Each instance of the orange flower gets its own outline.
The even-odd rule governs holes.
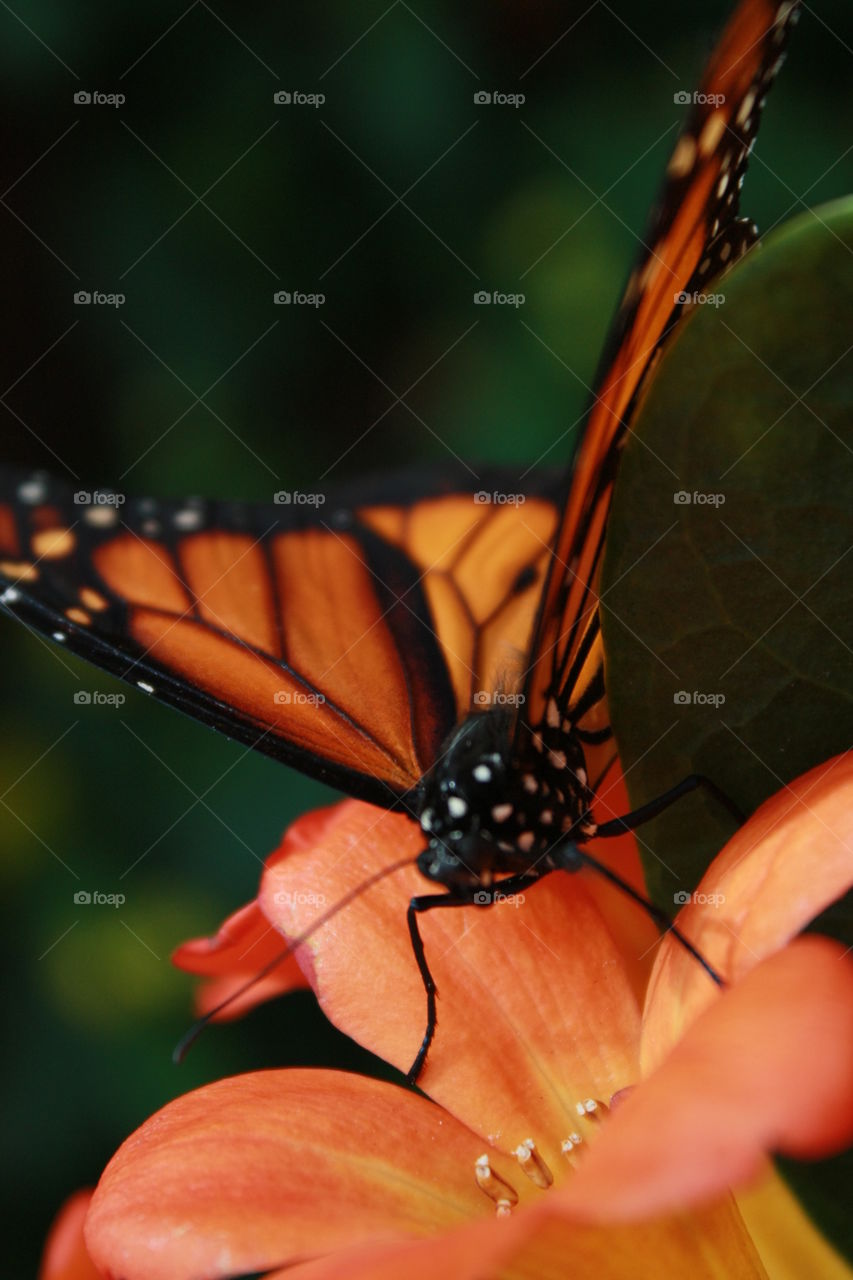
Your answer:
[[[103,1273],[97,1270],[87,1251],[83,1235],[83,1226],[93,1192],[89,1190],[81,1190],[72,1195],[63,1206],[56,1218],[48,1235],[39,1272],[39,1280],[101,1280]]]
[[[131,1280],[179,1280],[261,1272],[290,1277],[540,1277],[757,1277],[766,1275],[849,1274],[767,1173],[766,1154],[775,1151],[806,1157],[837,1151],[853,1140],[853,965],[834,942],[816,936],[788,941],[853,881],[853,755],[814,769],[762,807],[717,858],[678,923],[732,983],[722,994],[669,937],[660,945],[643,1004],[639,1001],[637,951],[592,900],[587,875],[553,875],[529,890],[523,903],[435,912],[422,921],[425,942],[441,995],[439,1028],[420,1083],[432,1100],[395,1086],[333,1071],[273,1070],[221,1081],[170,1103],[123,1144],[103,1175],[87,1218],[88,1249],[105,1275]],[[403,906],[420,885],[415,868],[405,868],[330,920],[299,949],[299,962],[331,1020],[391,1063],[407,1069],[423,1034],[425,996],[409,949]],[[263,877],[259,906],[286,936],[296,936],[359,880],[420,846],[419,833],[409,820],[350,800],[296,824]],[[759,1198],[735,1200],[728,1189],[765,1177]]]

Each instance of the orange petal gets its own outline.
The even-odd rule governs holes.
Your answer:
[[[227,1000],[227,1005],[215,1017],[216,1021],[237,1018],[255,1006],[291,990],[309,986],[294,956],[278,964],[267,974],[247,987],[249,983],[280,955],[286,944],[280,933],[271,925],[256,902],[251,902],[228,917],[213,937],[190,940],[178,947],[172,956],[173,964],[185,971],[212,979],[200,985],[196,997],[197,1012],[203,1015]]]
[[[645,1217],[705,1201],[729,1187],[742,1186],[763,1169],[765,1153],[779,1152],[798,1157],[815,1157],[839,1151],[853,1139],[853,964],[836,942],[807,935],[767,959],[702,1013],[659,1069],[637,1087],[613,1115],[568,1188],[557,1193],[574,1212],[583,1211],[596,1220]]]
[[[278,957],[286,943],[259,908],[256,900],[229,916],[214,936],[187,941],[177,948],[172,957],[173,963],[184,971],[213,979],[199,987],[196,999],[198,1014],[205,1014],[227,999],[228,1005],[214,1020],[222,1021],[239,1017],[257,1005],[294,989],[305,988],[308,984],[295,958],[290,956],[245,991],[241,989]],[[336,805],[309,812],[291,825],[278,848],[267,858],[266,867],[272,866],[296,851],[314,846],[334,813]]]
[[[463,1122],[507,1150],[532,1137],[551,1167],[562,1162],[561,1143],[577,1125],[576,1104],[588,1098],[604,1100],[637,1078],[638,1008],[618,950],[579,878],[557,873],[525,892],[524,902],[506,902],[487,909],[474,906],[432,911],[420,922],[426,953],[439,989],[438,1030],[419,1084]],[[373,887],[320,928],[300,950],[300,961],[330,1019],[349,1035],[404,1071],[411,1065],[426,1028],[426,999],[406,926],[406,907],[411,896],[431,889],[413,865]],[[305,902],[323,892],[332,903],[378,869],[421,849],[424,838],[409,818],[349,800],[338,807],[336,823],[327,825],[318,847],[282,861],[263,876],[261,906],[289,937],[302,933],[318,916]]]
[[[677,923],[723,977],[733,983],[765,957],[785,944],[853,884],[853,752],[836,757],[808,772],[764,803],[734,836],[711,865],[691,902],[678,916]],[[715,988],[696,962],[669,936],[660,949],[649,987],[644,1016],[642,1062],[644,1075],[659,1063],[690,1022],[714,998]]]
[[[800,1280],[804,1277],[818,1277],[822,1280],[853,1280],[853,1271],[818,1231],[792,1192],[772,1168],[768,1168],[767,1173],[756,1187],[738,1194],[736,1200],[742,1218],[769,1275],[775,1280]]]
[[[368,1241],[435,1234],[474,1218],[495,1219],[495,1206],[476,1184],[475,1161],[483,1152],[483,1141],[419,1095],[377,1081],[334,1071],[282,1070],[246,1075],[215,1083],[171,1102],[122,1145],[102,1176],[89,1213],[85,1235],[92,1255],[105,1271],[124,1280],[186,1280],[248,1274]],[[509,1160],[496,1156],[495,1167],[506,1177],[521,1181]],[[537,1193],[532,1186],[518,1191],[529,1199]]]
[[[433,1280],[437,1276],[451,1276],[457,1280],[545,1280],[605,1280],[665,1280],[689,1276],[691,1280],[766,1280],[766,1275],[734,1205],[728,1197],[714,1206],[692,1213],[645,1223],[612,1223],[604,1225],[573,1222],[545,1200],[505,1220],[473,1224],[432,1240],[373,1243],[272,1274],[266,1280],[400,1280]]]
[[[87,1251],[83,1235],[83,1226],[93,1193],[89,1189],[76,1192],[64,1204],[54,1220],[47,1238],[39,1272],[39,1280],[103,1280],[103,1273],[97,1270]]]
[[[660,937],[659,931],[647,913],[625,894],[618,891],[600,875],[591,870],[585,870],[580,873],[588,891],[601,911],[612,935],[618,944],[638,998],[642,1004],[648,984]],[[587,847],[589,853],[619,875],[641,894],[648,894],[636,836],[629,832],[619,837],[591,841]],[[595,818],[600,825],[615,818],[624,816],[631,807],[619,762],[616,758],[596,791]]]

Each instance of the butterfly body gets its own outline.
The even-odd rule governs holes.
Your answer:
[[[552,700],[548,720],[533,734],[531,760],[517,755],[513,747],[515,712],[501,707],[471,714],[451,735],[435,766],[424,779],[420,800],[419,821],[430,842],[418,860],[419,869],[429,878],[453,889],[490,887],[497,878],[527,870],[539,860],[547,867],[550,853],[561,838],[586,840],[596,832],[591,810],[594,795],[589,787],[583,749],[569,722],[561,719]]]

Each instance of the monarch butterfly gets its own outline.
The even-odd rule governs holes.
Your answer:
[[[409,1075],[418,1078],[436,1026],[435,992],[417,923],[422,911],[491,901],[556,871],[591,865],[625,889],[660,921],[663,915],[582,849],[588,840],[629,830],[701,784],[726,801],[709,780],[693,774],[654,803],[599,826],[592,815],[597,789],[616,756],[607,710],[597,584],[617,463],[641,390],[653,374],[657,355],[686,309],[681,302],[749,249],[758,233],[737,214],[738,194],[766,95],[798,8],[797,0],[742,0],[718,43],[670,160],[661,197],[605,347],[579,454],[567,480],[530,487],[523,504],[482,502],[460,474],[444,472],[332,498],[325,507],[133,500],[122,506],[116,494],[81,495],[42,474],[0,476],[0,604],[19,620],[107,670],[238,740],[374,804],[405,809],[419,822],[426,844],[417,865],[443,892],[418,896],[408,905],[409,932],[427,996],[427,1030]],[[481,489],[503,491],[507,481],[498,473],[480,478]],[[676,934],[715,979],[716,975],[682,935]],[[521,670],[511,671],[513,653],[526,654]]]

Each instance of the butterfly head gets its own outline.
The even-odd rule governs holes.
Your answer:
[[[513,718],[510,712],[492,709],[470,715],[452,734],[436,764],[426,776],[422,785],[419,818],[428,844],[417,860],[419,869],[429,879],[454,889],[488,886],[496,876],[528,871],[533,865],[548,866],[551,850],[568,837],[585,840],[596,831],[590,810],[592,794],[588,786],[581,744],[571,732],[545,722],[535,736],[531,758],[525,763],[514,759],[512,745]]]
[[[470,715],[452,734],[438,760],[423,782],[419,819],[428,844],[418,860],[418,866],[424,875],[451,888],[483,884],[492,871],[505,869],[505,853],[499,848],[494,813],[502,814],[510,781],[508,763],[512,716],[501,708]]]

